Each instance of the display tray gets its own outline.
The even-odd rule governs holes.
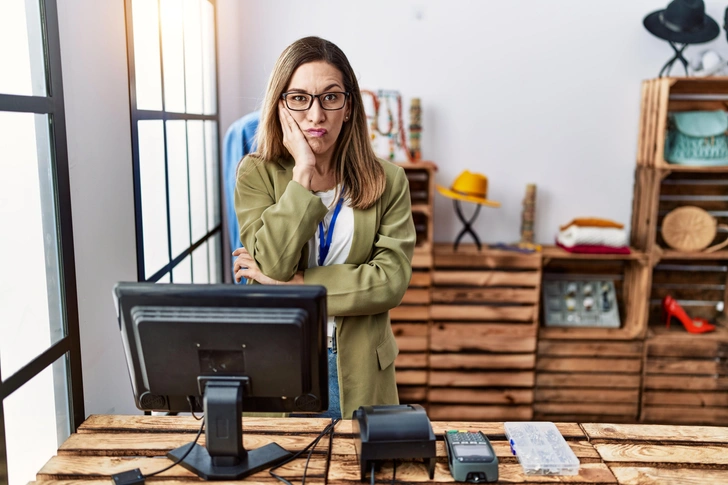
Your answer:
[[[561,277],[557,275],[545,275],[543,284],[544,324],[551,327],[586,327],[617,328],[621,325],[614,282],[607,277],[591,276],[575,276]]]
[[[518,459],[526,475],[578,475],[580,462],[553,422],[505,422],[504,427],[512,452]]]

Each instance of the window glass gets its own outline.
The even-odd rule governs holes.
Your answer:
[[[160,0],[162,37],[164,82],[164,90],[165,110],[173,112],[185,112],[185,79],[183,35],[183,2],[179,0]]]
[[[2,401],[4,416],[9,485],[19,485],[34,482],[37,473],[56,452],[61,443],[70,436],[70,420],[67,375],[66,368],[66,356],[62,356]]]
[[[130,39],[134,55],[130,63],[130,75],[133,104],[130,115],[138,127],[132,141],[138,148],[134,162],[141,179],[135,187],[135,194],[140,200],[141,237],[144,250],[138,264],[142,279],[149,279],[190,250],[192,245],[203,244],[184,260],[185,267],[156,281],[201,280],[203,272],[206,279],[219,280],[220,263],[213,259],[221,257],[221,248],[212,248],[213,234],[217,245],[221,244],[221,204],[217,107],[215,26],[215,2],[210,0],[125,0],[131,9]]]
[[[24,1],[12,0],[0,2],[0,59],[0,93],[4,94],[46,96],[45,67],[43,48],[43,39],[40,21],[39,1],[28,0]]]
[[[216,74],[215,45],[215,30],[214,7],[209,1],[205,0],[202,4],[202,63],[203,77],[204,105],[203,109],[205,114],[215,114],[217,110]]]
[[[210,283],[209,276],[208,266],[209,264],[208,245],[207,241],[198,247],[192,254],[193,279],[194,283]]]
[[[192,283],[192,272],[191,257],[187,255],[178,265],[173,268],[172,273],[172,283]]]
[[[0,226],[4,229],[0,240],[0,378],[6,379],[65,336],[61,303],[61,290],[54,188],[52,175],[53,171],[50,153],[48,116],[29,113],[0,112],[0,157],[4,173],[0,180]]]
[[[195,243],[206,235],[207,229],[206,186],[205,150],[204,141],[204,134],[203,121],[195,120],[187,121],[187,139],[189,166],[190,210],[192,238],[192,242]]]
[[[169,262],[166,185],[164,150],[164,141],[163,122],[159,120],[140,120],[138,124],[139,150],[142,211],[142,223],[145,273],[145,278],[149,278]]]
[[[189,248],[191,244],[190,235],[190,211],[188,181],[186,121],[182,120],[167,121],[167,149],[171,235],[172,258],[174,258]]]
[[[132,0],[134,51],[134,63],[136,86],[136,100],[138,109],[153,110],[162,110],[162,103],[159,28],[159,8],[157,0]]]
[[[203,110],[203,73],[202,52],[201,11],[200,0],[184,0],[184,57],[186,101],[186,113],[202,114]]]

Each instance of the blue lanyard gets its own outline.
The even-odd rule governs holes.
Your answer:
[[[325,236],[324,235],[324,231],[323,222],[319,222],[318,229],[319,227],[319,245],[318,266],[324,266],[324,262],[329,252],[335,224],[344,201],[343,192],[343,186],[342,188],[342,192],[339,200],[336,206],[329,226]]]

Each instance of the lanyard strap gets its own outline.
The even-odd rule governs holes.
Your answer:
[[[318,266],[324,266],[324,262],[329,252],[330,248],[335,224],[344,200],[343,193],[343,189],[339,200],[336,206],[330,223],[325,236],[324,231],[323,222],[319,222],[318,229],[319,227],[319,245]]]

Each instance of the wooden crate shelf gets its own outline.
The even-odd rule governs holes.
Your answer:
[[[581,420],[594,420],[610,422],[634,422],[638,419],[640,396],[640,379],[642,371],[643,341],[615,342],[539,340],[536,367],[536,378],[534,396],[534,419],[561,421],[579,416]]]
[[[461,420],[496,419],[530,419],[532,410],[536,340],[538,329],[538,311],[541,276],[541,255],[527,255],[505,251],[485,249],[480,252],[474,245],[463,245],[455,252],[451,245],[436,244],[434,250],[435,267],[432,280],[430,354],[430,372],[428,386],[429,415],[435,419]]]
[[[728,425],[728,329],[720,328],[714,333],[697,335],[656,327],[651,330],[646,343],[646,355],[643,381],[641,421],[648,423],[666,423]]]
[[[665,327],[661,307],[662,298],[669,295],[676,299],[691,317],[715,318],[717,302],[728,303],[728,250],[709,253],[691,253],[673,250],[667,246],[661,235],[662,220],[670,211],[683,206],[697,206],[709,212],[721,223],[728,223],[728,166],[708,167],[675,165],[664,161],[664,146],[669,112],[728,109],[728,78],[664,78],[644,81],[633,208],[631,243],[648,254],[651,269],[647,319],[649,331],[646,338],[641,395],[640,421],[652,423],[728,424],[728,375],[726,361],[728,350],[728,332],[722,328],[711,334],[689,335],[676,320],[669,329]],[[718,233],[713,243],[724,240],[728,234]]]
[[[643,82],[632,208],[630,255],[573,254],[554,246],[545,246],[540,253],[527,254],[462,245],[455,252],[450,243],[433,243],[434,165],[402,164],[407,172],[418,239],[413,264],[416,271],[401,306],[391,312],[393,327],[401,352],[396,362],[401,401],[426,403],[430,418],[454,421],[528,419],[622,422],[728,424],[728,331],[724,328],[710,335],[690,335],[676,322],[666,330],[660,311],[663,296],[672,295],[692,317],[714,318],[716,302],[728,303],[728,249],[708,254],[676,251],[666,246],[660,235],[663,218],[671,209],[694,204],[710,212],[721,223],[728,223],[728,167],[701,167],[672,165],[663,160],[668,113],[672,111],[728,109],[728,77],[718,78],[661,78]],[[622,328],[546,327],[540,324],[542,279],[554,275],[606,275],[615,282]],[[713,243],[722,241],[728,234],[719,233]]]

